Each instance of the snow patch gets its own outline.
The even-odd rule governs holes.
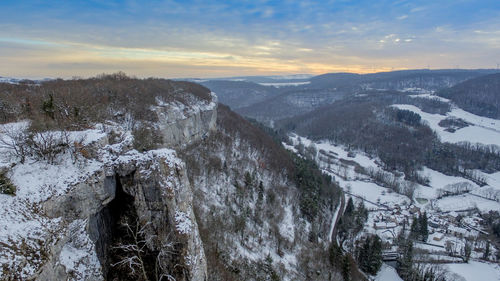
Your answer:
[[[279,231],[281,235],[289,241],[293,242],[295,238],[294,226],[293,215],[292,206],[288,205],[284,208],[285,214],[284,212],[284,217],[282,223],[278,226],[280,227]]]
[[[379,272],[377,274],[375,278],[375,281],[402,281],[404,280],[400,277],[399,276],[394,268],[384,263],[383,263],[381,268]]]
[[[470,263],[457,263],[449,264],[446,266],[450,272],[454,273],[461,277],[466,281],[482,281],[487,280],[492,281],[496,281],[500,280],[500,266],[497,264],[484,262],[472,261],[468,262]]]
[[[75,279],[73,280],[86,280],[95,279],[96,277],[101,275],[101,266],[95,251],[95,246],[89,237],[85,229],[87,224],[87,220],[75,220],[69,225],[70,241],[63,246],[59,256],[59,263],[65,267],[67,273]]]
[[[190,217],[189,219],[189,215],[184,212],[180,211],[176,211],[175,214],[176,230],[181,234],[187,234],[191,232],[192,228],[192,223]]]
[[[257,83],[263,86],[271,86],[276,88],[285,87],[294,87],[303,85],[307,85],[310,84],[310,81],[307,81],[303,82],[292,82],[274,83]]]

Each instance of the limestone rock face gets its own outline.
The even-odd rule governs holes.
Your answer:
[[[216,106],[217,98],[212,92],[212,102],[201,106],[196,106],[188,108],[180,104],[162,104],[155,108],[155,111],[158,116],[161,135],[164,143],[169,147],[181,147],[199,140],[208,136],[209,132],[216,130],[217,108]]]
[[[52,257],[38,276],[38,280],[54,280],[77,279],[89,280],[104,279],[108,262],[107,254],[111,246],[112,238],[113,218],[109,206],[117,197],[117,193],[121,191],[133,197],[133,206],[140,225],[145,228],[144,239],[148,241],[148,247],[155,252],[162,252],[164,246],[174,241],[178,244],[176,250],[179,254],[182,265],[188,273],[183,279],[175,278],[179,280],[205,280],[207,268],[203,249],[192,207],[193,193],[187,177],[184,163],[177,158],[174,151],[167,149],[162,149],[141,153],[134,151],[118,156],[111,165],[98,172],[86,181],[76,185],[68,193],[45,202],[43,206],[49,216],[60,217],[69,224],[68,230],[61,234],[60,240],[52,249]],[[94,252],[74,262],[85,269],[83,273],[77,268],[64,268],[64,248],[72,247],[81,252]],[[90,269],[98,265],[96,258],[100,260],[100,268],[97,268],[97,274]],[[81,232],[81,238],[75,237],[75,233]],[[76,221],[80,223],[76,226],[72,226]]]
[[[119,142],[109,143],[111,133],[115,134],[120,128],[101,128],[100,135],[81,148],[97,153],[90,159],[66,155],[59,156],[64,160],[58,165],[48,164],[37,170],[28,165],[18,166],[10,172],[6,165],[5,169],[18,188],[18,196],[5,198],[12,208],[26,203],[22,216],[16,217],[8,212],[0,213],[0,217],[5,216],[13,221],[30,219],[45,227],[40,229],[39,239],[42,246],[33,245],[31,250],[38,259],[33,259],[13,245],[0,255],[0,268],[7,268],[0,272],[0,280],[18,277],[22,279],[41,280],[107,280],[111,271],[113,258],[110,254],[117,240],[117,228],[124,213],[135,220],[141,231],[141,237],[148,252],[155,257],[156,268],[166,281],[168,275],[178,280],[207,280],[207,264],[197,222],[193,210],[193,189],[188,179],[185,164],[171,148],[181,147],[205,137],[214,130],[217,115],[216,96],[210,103],[194,103],[189,107],[176,104],[162,104],[154,109],[159,118],[158,126],[163,138],[163,148],[142,152],[132,149],[133,138],[130,131],[117,132],[123,136]],[[0,242],[7,241],[13,237],[28,236],[27,231],[6,229],[5,233],[0,233]],[[29,200],[28,187],[42,195]],[[54,176],[42,176],[47,169],[54,169]],[[21,274],[14,276],[9,274],[21,268]],[[26,175],[33,176],[36,180],[30,182]],[[40,177],[36,178],[36,173],[42,173]],[[22,173],[16,171],[23,168]]]

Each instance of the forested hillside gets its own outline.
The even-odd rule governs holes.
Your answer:
[[[334,210],[339,207],[342,194],[337,184],[328,176],[321,173],[314,161],[296,156],[283,148],[281,144],[263,131],[238,115],[225,106],[220,105],[218,109],[217,132],[200,142],[186,148],[181,154],[189,169],[189,177],[195,187],[195,207],[207,256],[210,280],[313,280],[337,280],[342,274],[340,265],[330,261],[327,249]],[[352,280],[364,280],[353,265],[347,273]]]
[[[263,86],[253,82],[239,81],[215,80],[202,82],[201,84],[210,89],[217,94],[219,101],[220,102],[230,107],[234,110],[243,107],[256,103],[266,99],[279,92],[279,90],[273,87]]]
[[[343,73],[330,73],[299,80],[305,81],[292,86],[278,88],[249,82],[248,78],[244,81],[231,81],[211,80],[202,82],[203,85],[209,88],[220,96],[220,102],[228,105],[244,116],[256,119],[269,124],[277,120],[307,113],[325,105],[330,104],[341,99],[358,95],[363,95],[366,90],[391,90],[412,93],[429,93],[455,85],[468,79],[496,72],[492,70],[427,70],[411,70],[365,74]]]
[[[451,100],[460,107],[468,111],[478,115],[498,119],[500,119],[500,74],[491,74],[466,81],[447,89],[445,89],[437,93],[440,96]]]
[[[425,182],[418,178],[418,171],[425,165],[449,175],[461,175],[472,169],[479,169],[489,172],[500,171],[500,159],[498,152],[492,151],[486,146],[476,146],[446,143],[441,142],[433,130],[420,121],[420,116],[411,111],[398,109],[390,106],[393,104],[406,101],[419,104],[422,108],[426,108],[427,103],[419,103],[418,99],[406,98],[397,93],[385,92],[372,93],[367,96],[350,98],[342,100],[303,115],[283,120],[276,123],[278,127],[317,140],[327,139],[333,142],[342,144],[349,148],[358,149],[380,158],[387,169],[396,170],[404,172],[407,178],[425,184]],[[446,104],[438,107],[430,106],[431,111],[435,108],[447,108]],[[439,100],[432,103],[439,105]]]

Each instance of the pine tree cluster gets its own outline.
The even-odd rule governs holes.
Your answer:
[[[356,260],[360,268],[365,272],[374,275],[378,272],[382,264],[382,244],[381,240],[378,235],[370,235],[362,242],[357,244],[355,251]]]
[[[414,217],[412,223],[410,231],[410,238],[420,240],[424,242],[426,242],[429,234],[428,227],[428,218],[426,212],[422,213],[424,214],[419,214],[419,216],[418,217]]]

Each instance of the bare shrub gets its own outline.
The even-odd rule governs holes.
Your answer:
[[[54,164],[56,159],[57,155],[66,151],[69,147],[69,139],[67,131],[48,131],[46,132],[37,132],[30,134],[27,140],[27,145],[31,155],[36,159],[41,160],[46,160],[49,164]]]
[[[29,136],[27,129],[27,124],[8,124],[4,125],[0,133],[0,147],[8,149],[12,155],[19,158],[21,163],[24,163],[29,152],[29,149],[27,145],[27,140]]]
[[[6,176],[5,173],[0,173],[0,194],[15,195],[16,193],[16,188],[10,181]]]

